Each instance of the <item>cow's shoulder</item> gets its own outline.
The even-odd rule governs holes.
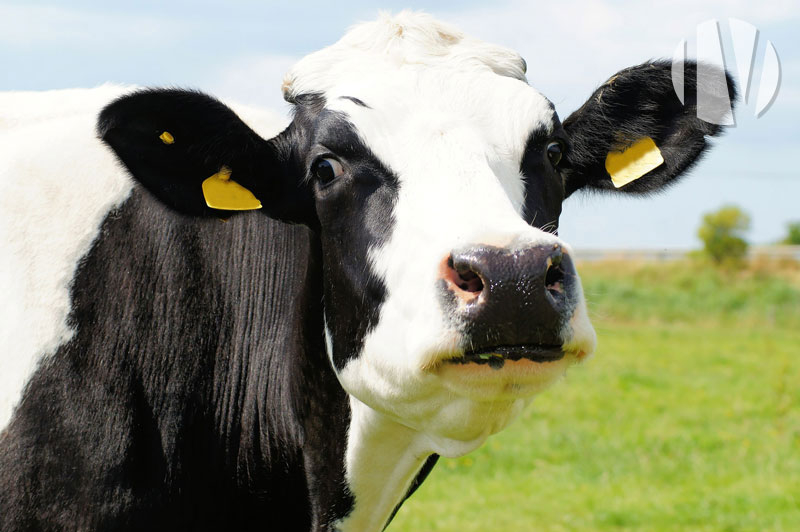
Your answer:
[[[96,127],[98,114],[110,102],[133,91],[135,87],[106,84],[92,89],[71,89],[35,92],[0,92],[0,204],[0,289],[4,303],[0,309],[0,369],[0,431],[6,425],[25,385],[40,361],[70,339],[76,331],[68,322],[71,305],[70,291],[77,268],[97,239],[104,221],[113,212],[119,212],[136,185],[112,152],[98,138]],[[253,129],[268,137],[283,129],[287,121],[276,113],[250,106],[233,104],[233,108]]]

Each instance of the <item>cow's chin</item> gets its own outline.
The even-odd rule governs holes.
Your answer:
[[[477,362],[457,362],[458,354],[439,351],[434,364],[428,356],[425,367],[401,367],[385,364],[386,357],[375,356],[377,353],[362,353],[361,357],[352,360],[338,375],[345,390],[362,404],[420,433],[428,443],[427,451],[446,456],[458,456],[477,447],[490,435],[502,430],[518,415],[536,394],[546,389],[563,376],[568,367],[580,359],[580,352],[568,348],[560,359],[543,361],[511,356],[502,365]]]
[[[429,442],[428,451],[447,456],[456,456],[475,448],[491,434],[503,429],[521,412],[534,396],[559,380],[570,366],[594,350],[594,333],[590,326],[580,329],[573,326],[566,336],[570,340],[558,346],[498,346],[485,352],[467,353],[458,348],[465,342],[460,333],[449,329],[437,331],[432,325],[427,329],[428,335],[412,334],[395,327],[383,327],[379,325],[366,339],[361,353],[350,360],[337,374],[343,388],[363,405],[407,427],[417,431]],[[420,332],[424,327],[417,327],[414,332]],[[496,357],[503,357],[501,365]]]
[[[532,360],[524,357],[517,360],[504,359],[499,356],[473,362],[465,362],[459,359],[444,361],[433,370],[441,380],[443,385],[452,393],[478,401],[505,401],[531,397],[546,389],[564,375],[569,366],[579,360],[579,355],[568,351],[560,358],[552,360]]]

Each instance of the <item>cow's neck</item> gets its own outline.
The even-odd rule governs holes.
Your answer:
[[[383,529],[400,503],[402,503],[432,453],[424,436],[365,405],[351,396],[351,418],[345,462],[347,483],[354,500],[353,509],[346,517],[335,523],[335,530],[343,532],[359,531],[364,532],[379,531]]]

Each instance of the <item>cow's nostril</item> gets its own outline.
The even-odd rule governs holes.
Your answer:
[[[456,272],[459,279],[458,285],[461,290],[473,293],[480,293],[483,289],[483,283],[478,275],[474,272],[468,269],[457,269]]]
[[[545,287],[549,294],[554,297],[561,297],[564,291],[564,281],[565,273],[562,265],[563,255],[559,250],[548,258],[548,268],[545,277]]]
[[[456,265],[452,255],[447,258],[445,277],[451,284],[456,293],[460,293],[462,298],[468,301],[472,301],[480,295],[484,288],[483,281],[479,275],[469,264],[460,262]]]

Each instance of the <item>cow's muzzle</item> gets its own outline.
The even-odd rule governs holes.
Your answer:
[[[454,316],[464,333],[463,355],[450,360],[455,363],[469,363],[488,364],[494,368],[501,368],[506,360],[518,360],[523,358],[538,362],[554,361],[562,357],[563,332],[579,300],[577,277],[572,261],[559,243],[511,249],[486,246],[472,247],[452,252],[441,269],[446,289],[446,298]]]

